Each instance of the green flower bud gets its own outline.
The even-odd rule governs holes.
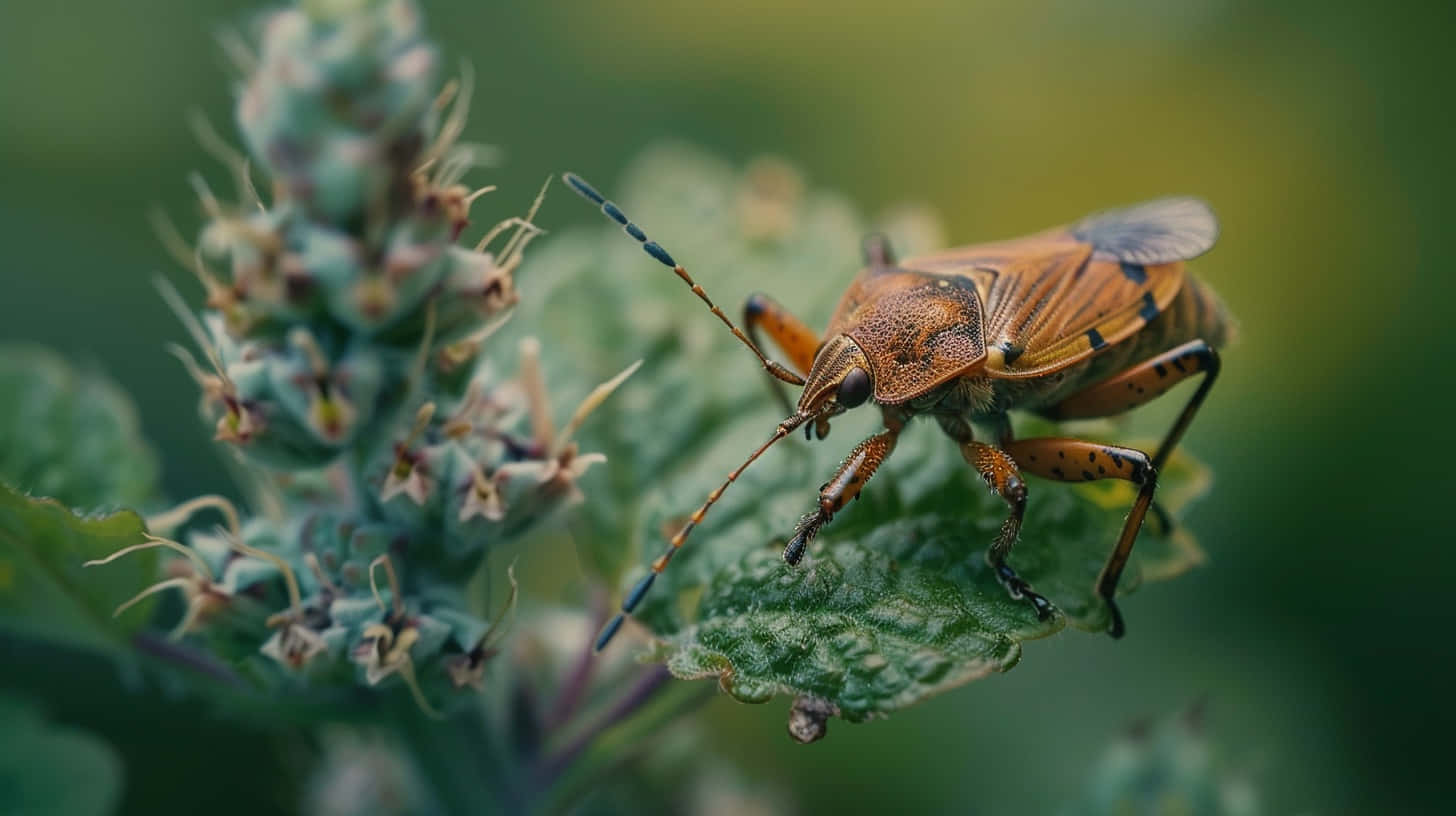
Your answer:
[[[529,214],[491,229],[478,250],[455,246],[477,195],[459,181],[474,159],[471,148],[456,146],[470,89],[466,76],[451,111],[436,85],[440,56],[422,37],[415,5],[407,0],[314,0],[266,19],[257,67],[247,79],[235,112],[248,152],[270,178],[271,204],[259,196],[241,158],[232,169],[242,188],[243,206],[231,209],[200,189],[209,218],[193,268],[207,292],[202,319],[184,315],[202,356],[178,353],[203,392],[203,416],[255,467],[256,495],[275,498],[267,517],[243,518],[225,500],[207,496],[165,516],[173,529],[202,506],[225,510],[227,528],[161,544],[188,556],[174,563],[175,577],[145,591],[182,588],[189,607],[175,634],[202,638],[216,656],[248,664],[247,675],[297,688],[406,685],[421,708],[431,712],[485,682],[485,666],[504,627],[469,610],[463,588],[486,554],[581,498],[575,480],[601,456],[579,453],[569,435],[619,380],[591,395],[558,440],[537,368],[524,362],[519,378],[505,378],[490,339],[520,299],[513,276],[536,229]],[[194,260],[180,238],[164,233],[179,259]]]

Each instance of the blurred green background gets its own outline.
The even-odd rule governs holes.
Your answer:
[[[719,752],[793,795],[804,810],[1039,813],[1070,797],[1107,738],[1131,722],[1207,697],[1217,743],[1256,780],[1271,813],[1434,812],[1449,796],[1452,661],[1450,579],[1456,570],[1451,501],[1452,295],[1449,240],[1455,5],[1225,0],[982,3],[742,1],[729,8],[658,0],[630,3],[424,1],[430,28],[452,58],[472,62],[479,83],[467,138],[504,147],[505,165],[476,177],[502,187],[475,207],[478,224],[521,211],[547,174],[574,168],[607,187],[635,152],[664,137],[686,138],[739,162],[768,151],[798,162],[814,185],[841,189],[868,212],[908,199],[938,208],[953,244],[1009,236],[1069,220],[1094,209],[1166,193],[1194,192],[1213,202],[1225,229],[1218,249],[1195,265],[1242,321],[1242,337],[1187,443],[1215,469],[1217,487],[1190,520],[1212,560],[1190,576],[1140,592],[1125,604],[1131,633],[1122,643],[1072,635],[1031,645],[1016,671],[940,697],[883,723],[832,726],[829,740],[801,748],[784,736],[782,704],[751,708],[716,699],[708,714]],[[230,132],[231,76],[214,34],[250,25],[255,4],[238,0],[10,3],[0,36],[0,339],[34,339],[111,372],[137,399],[145,429],[164,454],[166,490],[176,497],[230,487],[195,409],[195,389],[161,345],[183,336],[148,281],[170,267],[144,216],[152,203],[190,220],[196,209],[185,176],[193,167],[226,181],[183,124],[195,108]],[[146,809],[201,783],[179,770],[207,765],[146,722],[57,693],[51,703],[60,719],[94,726],[121,742],[129,773],[128,805]],[[246,761],[267,743],[213,722],[194,732]],[[558,189],[539,219],[549,230],[597,217]],[[722,303],[747,295],[710,258],[686,259]],[[162,769],[142,758],[150,743],[180,765]],[[571,570],[571,565],[526,557],[520,570]],[[1160,427],[1175,406],[1158,406],[1135,427]]]

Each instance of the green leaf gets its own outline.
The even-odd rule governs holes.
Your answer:
[[[129,511],[94,517],[78,516],[55,500],[27,497],[0,482],[0,629],[90,649],[118,652],[125,648],[127,636],[139,629],[148,619],[153,597],[142,601],[118,618],[113,618],[114,609],[156,579],[156,550],[143,550],[106,565],[84,568],[84,562],[105,557],[122,548],[144,541],[142,518]]]
[[[734,697],[750,703],[792,694],[805,737],[816,738],[830,713],[856,722],[891,712],[949,688],[1015,665],[1024,641],[1073,627],[1104,632],[1109,614],[1092,589],[1134,497],[1131,485],[1111,482],[1072,487],[1033,479],[1025,527],[1010,562],[1059,608],[1054,618],[1041,623],[1025,603],[1011,599],[984,565],[984,553],[1008,512],[931,422],[914,423],[861,498],[829,523],[799,568],[785,566],[779,553],[799,516],[816,508],[818,489],[854,444],[879,428],[878,412],[863,409],[838,418],[825,441],[784,440],[725,491],[638,610],[635,618],[659,641],[653,653],[681,678],[715,676]],[[588,368],[594,377],[641,356],[645,367],[582,431],[583,450],[603,450],[610,460],[582,513],[580,548],[588,571],[626,589],[706,496],[770,433],[783,414],[760,367],[668,270],[657,265],[615,227],[547,241],[522,279],[546,290],[524,299],[540,311],[519,322],[546,328],[557,372]],[[781,163],[755,163],[743,171],[677,145],[649,150],[620,185],[602,185],[633,221],[685,266],[729,315],[752,291],[766,291],[812,326],[821,326],[860,265],[860,236],[877,229],[888,233],[900,257],[923,249],[938,229],[924,214],[871,226],[839,195],[810,189]],[[1184,530],[1162,537],[1148,524],[1120,584],[1123,591],[1183,572],[1202,557]],[[1207,487],[1207,473],[1181,455],[1164,472],[1159,501],[1173,516]],[[1108,422],[1078,430],[1086,438],[1122,441]],[[1048,423],[1017,421],[1021,438],[1054,432]]]
[[[783,564],[776,547],[755,547],[714,573],[686,626],[675,630],[669,618],[655,619],[657,634],[669,636],[661,654],[677,677],[717,676],[724,689],[743,702],[763,702],[780,693],[824,700],[845,720],[859,721],[886,714],[944,690],[1016,665],[1023,641],[1053,634],[1068,620],[1079,628],[1100,632],[1108,625],[1106,609],[1094,593],[1094,584],[1127,508],[1100,492],[1056,487],[1041,491],[1012,560],[1020,573],[1057,605],[1059,614],[1041,622],[1026,603],[1012,599],[984,563],[983,554],[1004,515],[971,478],[947,476],[947,482],[961,488],[965,512],[952,512],[929,496],[901,501],[902,512],[869,520],[862,513],[848,529],[827,533],[797,569]],[[1149,575],[1168,576],[1184,570],[1201,557],[1186,536],[1159,537],[1147,531],[1125,577],[1124,592]],[[1200,472],[1185,460],[1170,470],[1170,480],[1180,484]]]
[[[667,665],[678,677],[718,676],[724,689],[743,702],[763,702],[778,694],[806,695],[830,701],[844,718],[855,722],[912,703],[935,692],[1010,667],[1020,658],[1020,640],[1043,636],[1059,628],[1060,621],[1038,622],[1026,606],[996,603],[1005,592],[992,580],[966,585],[943,576],[947,553],[962,550],[967,539],[961,526],[933,517],[898,521],[881,527],[863,540],[840,540],[815,552],[812,563],[803,569],[788,569],[775,551],[757,549],[715,576],[697,610],[695,623],[673,636]]]
[[[45,721],[34,708],[18,699],[0,696],[0,722],[5,723],[5,738],[0,741],[0,814],[53,814],[57,816],[84,816],[114,812],[120,799],[123,770],[121,759],[111,747],[97,738],[80,730],[55,726]]]
[[[158,473],[157,457],[141,436],[134,406],[128,396],[113,382],[99,373],[78,371],[57,354],[35,345],[0,345],[0,479],[35,495],[51,496],[72,507],[94,508],[142,505],[156,498]]]

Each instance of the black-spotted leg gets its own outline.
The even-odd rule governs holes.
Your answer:
[[[864,486],[893,450],[902,427],[898,422],[883,431],[859,443],[842,462],[834,476],[821,487],[817,509],[802,517],[784,551],[783,558],[790,565],[797,565],[820,528],[831,520],[840,509],[851,500],[857,497]]]
[[[1116,588],[1153,499],[1156,486],[1156,470],[1147,454],[1136,449],[1100,444],[1076,439],[1050,437],[1019,440],[1007,443],[1005,450],[1024,472],[1059,481],[1076,482],[1110,479],[1129,481],[1139,486],[1138,495],[1126,519],[1114,549],[1106,561],[1097,581],[1097,591],[1107,604],[1112,620],[1108,632],[1114,637],[1121,637],[1125,631],[1123,619],[1115,600]]]
[[[1204,374],[1203,380],[1188,401],[1152,459],[1154,469],[1161,469],[1184,434],[1215,381],[1220,370],[1220,359],[1216,350],[1200,339],[1191,341],[1125,370],[1064,400],[1043,413],[1050,418],[1058,420],[1109,416],[1135,408],[1158,397],[1183,380],[1198,374]]]
[[[760,328],[788,358],[789,363],[798,374],[806,376],[812,366],[819,338],[810,327],[770,297],[761,293],[754,293],[744,303],[743,322],[748,336],[757,347],[763,348],[759,333]],[[793,404],[783,383],[777,376],[769,381],[786,415],[793,412]]]
[[[986,552],[986,560],[998,579],[1013,598],[1027,601],[1037,613],[1039,620],[1046,620],[1051,614],[1052,606],[1046,598],[1032,590],[1029,584],[1017,574],[1007,561],[1010,552],[1018,538],[1026,506],[1027,489],[1016,462],[1004,451],[994,446],[968,440],[959,445],[963,457],[981,476],[992,490],[1002,497],[1008,506],[1009,512],[996,539]]]
[[[1198,374],[1204,374],[1202,381],[1185,406],[1153,456],[1154,469],[1161,470],[1183,436],[1214,383],[1220,370],[1220,359],[1216,350],[1200,339],[1196,339],[1127,369],[1068,398],[1043,412],[1050,418],[1059,420],[1108,416],[1135,408],[1160,396],[1183,380]],[[1174,519],[1155,501],[1150,511],[1161,534],[1168,535],[1174,527]]]

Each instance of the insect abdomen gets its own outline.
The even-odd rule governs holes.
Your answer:
[[[1222,347],[1233,337],[1234,327],[1232,318],[1216,293],[1206,284],[1190,275],[1186,277],[1178,295],[1159,316],[1127,341],[1133,353],[1125,364],[1130,365],[1194,339],[1201,339],[1216,348]]]

